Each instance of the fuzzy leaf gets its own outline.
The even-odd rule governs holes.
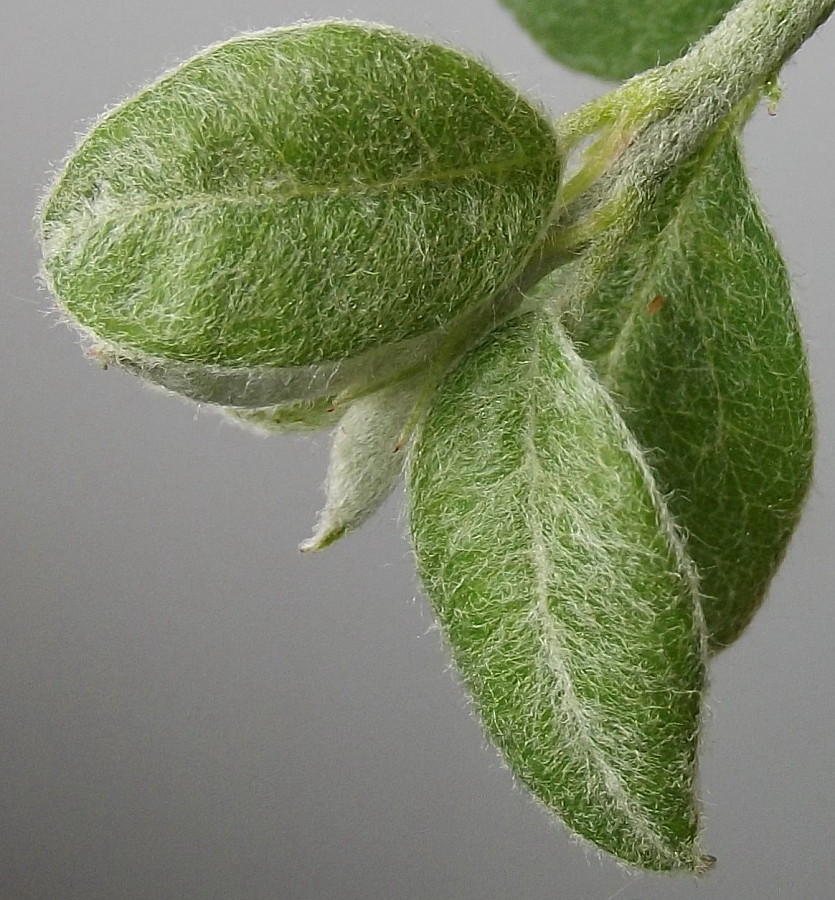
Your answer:
[[[501,327],[445,380],[416,438],[408,469],[413,537],[421,578],[488,732],[519,779],[579,834],[629,863],[652,869],[698,869],[707,864],[698,847],[694,780],[705,649],[703,622],[688,562],[642,458],[614,405],[552,321],[529,313]]]
[[[225,414],[237,422],[267,433],[298,432],[310,432],[335,426],[341,416],[335,408],[335,399],[332,395],[309,400],[303,400],[264,408],[246,409],[222,408]]]
[[[433,360],[448,338],[472,319],[465,313],[444,328],[404,341],[379,346],[347,359],[303,366],[223,366],[148,357],[133,358],[107,345],[95,345],[88,353],[104,363],[124,368],[155,385],[199,402],[253,411],[309,404],[313,408],[325,399],[347,393],[354,395],[366,393],[407,374]]]
[[[735,5],[736,0],[502,0],[536,41],[555,59],[573,68],[610,80],[622,80],[648,68],[665,63],[681,55],[694,42],[719,22],[723,15]]]
[[[758,607],[795,527],[811,480],[814,443],[814,418],[807,364],[786,270],[745,175],[734,131],[714,141],[668,188],[572,331],[582,354],[592,361],[602,382],[610,389],[635,437],[646,449],[675,519],[688,535],[688,550],[700,574],[703,605],[713,648],[723,647],[737,638]]]
[[[549,119],[480,63],[450,49],[382,26],[325,21],[242,36],[208,49],[105,115],[76,149],[43,206],[41,227],[47,280],[66,310],[88,334],[163,384],[167,364],[185,367],[180,380],[199,380],[200,368],[233,369],[247,386],[248,370],[297,367],[344,359],[445,326],[452,318],[507,285],[528,258],[552,216],[560,172],[559,153]]]
[[[408,426],[411,415],[425,388],[423,378],[415,378],[379,389],[350,403],[335,431],[326,483],[326,506],[320,515],[313,535],[299,546],[302,551],[323,549],[367,520],[387,498],[396,485],[402,473],[406,451],[404,431]]]

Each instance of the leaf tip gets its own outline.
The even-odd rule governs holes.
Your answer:
[[[309,553],[322,550],[326,548],[335,542],[345,534],[347,530],[347,526],[343,525],[325,525],[316,528],[313,534],[298,545],[298,548],[301,553]]]

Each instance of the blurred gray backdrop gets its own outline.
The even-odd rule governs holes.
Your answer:
[[[238,33],[308,18],[345,17],[377,20],[448,41],[488,59],[495,69],[561,114],[605,90],[603,83],[570,73],[544,57],[495,0],[437,0],[414,5],[368,0],[62,0],[5,0],[0,11],[0,559],[0,900],[236,900],[425,900],[740,898],[815,900],[835,896],[835,623],[832,500],[835,483],[835,254],[835,91],[835,21],[809,43],[784,72],[785,94],[776,119],[758,111],[746,134],[750,171],[790,265],[809,345],[820,413],[817,479],[801,526],[764,608],[741,642],[714,662],[702,770],[707,850],[720,858],[716,871],[703,880],[632,875],[576,843],[519,789],[486,743],[452,671],[413,574],[399,495],[363,530],[321,554],[301,557],[295,547],[314,522],[326,460],[327,437],[262,439],[114,371],[104,373],[81,356],[74,336],[56,321],[34,279],[39,264],[32,217],[39,194],[77,134],[103,109],[203,46]]]

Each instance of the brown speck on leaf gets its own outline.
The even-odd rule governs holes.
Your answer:
[[[666,301],[664,295],[658,294],[647,304],[647,313],[654,316],[663,306]]]

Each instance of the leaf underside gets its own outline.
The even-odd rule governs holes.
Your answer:
[[[262,408],[248,409],[222,408],[227,415],[237,422],[268,433],[297,432],[310,432],[332,427],[338,423],[341,411],[335,410],[335,397],[325,396],[316,399],[304,400]]]
[[[408,467],[412,532],[420,576],[487,730],[518,778],[577,833],[633,865],[656,869],[698,869],[706,863],[697,846],[697,811],[694,798],[697,735],[704,668],[704,627],[686,559],[643,461],[615,408],[557,326],[545,316],[529,314],[500,327],[444,381],[415,440]]]
[[[568,322],[572,338],[617,402],[627,424],[647,454],[674,518],[686,533],[688,550],[699,572],[703,605],[712,647],[721,648],[736,639],[758,608],[796,525],[811,480],[814,443],[814,418],[807,362],[784,265],[745,175],[735,131],[727,132],[677,175],[578,321]],[[559,296],[558,278],[539,289]]]
[[[522,25],[549,55],[572,68],[611,80],[622,80],[646,69],[675,59],[718,22],[736,4],[734,0],[603,0],[501,0]]]

